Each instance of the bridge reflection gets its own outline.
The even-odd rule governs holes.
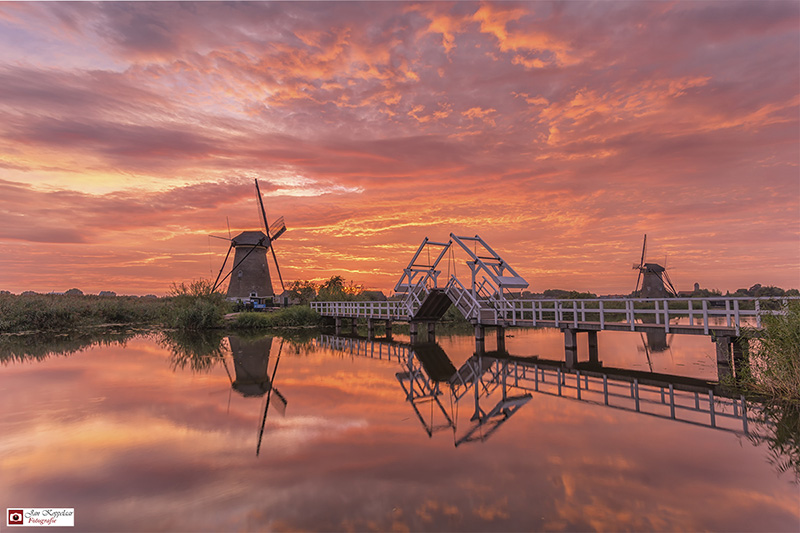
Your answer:
[[[453,431],[455,447],[470,442],[485,441],[536,395],[547,395],[714,429],[747,436],[752,419],[743,396],[731,397],[715,382],[675,375],[607,367],[595,356],[585,363],[567,359],[560,361],[511,355],[504,351],[475,353],[457,369],[441,346],[434,342],[408,343],[321,334],[317,341],[323,347],[362,357],[389,361],[399,366],[396,377],[406,399],[428,435],[445,430]],[[459,418],[460,406],[464,414]]]

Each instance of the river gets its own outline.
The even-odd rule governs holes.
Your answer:
[[[410,346],[408,336],[396,335],[392,341],[339,338],[318,332],[305,332],[302,337],[162,334],[157,332],[88,337],[27,338],[7,336],[0,341],[0,473],[0,506],[7,508],[74,507],[76,531],[540,531],[797,531],[800,527],[800,494],[797,476],[797,435],[784,435],[798,413],[765,411],[756,404],[705,392],[701,383],[718,379],[714,346],[706,337],[677,336],[650,340],[638,334],[600,332],[598,361],[591,365],[585,344],[578,347],[579,370],[564,367],[563,338],[558,330],[510,330],[503,355],[487,336],[487,354],[476,358],[471,335],[440,333],[434,341]],[[675,376],[672,390],[663,376]]]

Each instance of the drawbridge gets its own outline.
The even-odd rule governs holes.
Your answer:
[[[509,308],[512,300],[519,300],[519,295],[512,293],[528,287],[528,282],[523,278],[479,236],[457,236],[451,233],[448,242],[435,242],[426,237],[418,248],[393,289],[402,298],[383,302],[312,302],[312,306],[322,315],[340,318],[363,318],[381,320],[393,320],[424,323],[437,322],[453,304],[462,315],[474,324],[501,325],[505,323],[503,310]],[[453,250],[454,246],[466,255],[470,276],[468,283],[463,283],[456,274]],[[441,264],[446,258],[453,271],[444,281],[440,279],[442,272]]]
[[[737,339],[744,327],[756,332],[762,328],[761,317],[766,314],[783,314],[791,297],[752,298],[748,297],[674,298],[611,298],[561,299],[524,297],[523,292],[530,284],[479,236],[458,236],[452,233],[445,243],[425,238],[405,268],[394,288],[395,296],[387,301],[312,302],[310,306],[323,316],[336,318],[337,333],[341,333],[342,319],[349,319],[354,329],[357,320],[366,319],[370,337],[374,332],[375,324],[383,321],[390,337],[392,321],[409,322],[412,337],[417,335],[421,326],[427,326],[429,334],[434,332],[434,325],[453,306],[475,326],[476,350],[481,351],[486,327],[497,328],[498,348],[502,350],[503,329],[510,327],[547,327],[561,329],[565,336],[565,351],[576,351],[578,333],[588,333],[590,346],[597,344],[597,332],[607,330],[645,333],[707,335],[717,343],[717,356],[720,361],[736,357]],[[456,267],[462,257],[466,258],[467,273],[457,274]]]

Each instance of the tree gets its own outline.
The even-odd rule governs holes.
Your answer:
[[[307,304],[317,296],[317,285],[310,281],[295,281],[289,288],[290,298],[297,301],[301,304]]]
[[[316,299],[320,301],[351,301],[360,299],[364,286],[358,285],[351,281],[347,284],[342,276],[338,275],[334,275],[326,281],[320,286]]]

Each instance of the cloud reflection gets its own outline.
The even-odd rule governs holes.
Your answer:
[[[792,530],[798,519],[795,492],[766,465],[760,449],[742,444],[726,433],[545,395],[534,395],[528,404],[488,440],[454,448],[451,432],[434,433],[429,439],[412,412],[394,374],[403,369],[396,362],[371,360],[325,349],[284,351],[274,383],[288,399],[285,417],[272,412],[266,426],[261,456],[253,454],[264,400],[231,393],[231,382],[222,365],[175,367],[173,351],[151,338],[135,338],[125,344],[93,347],[68,357],[52,358],[37,363],[17,362],[4,367],[1,466],[6,481],[0,489],[0,498],[24,506],[59,505],[76,507],[76,525],[84,530],[369,530],[494,530],[747,529]],[[442,338],[458,366],[470,356],[458,338]],[[460,415],[469,419],[470,410],[462,407]],[[232,357],[223,343],[224,357]]]

